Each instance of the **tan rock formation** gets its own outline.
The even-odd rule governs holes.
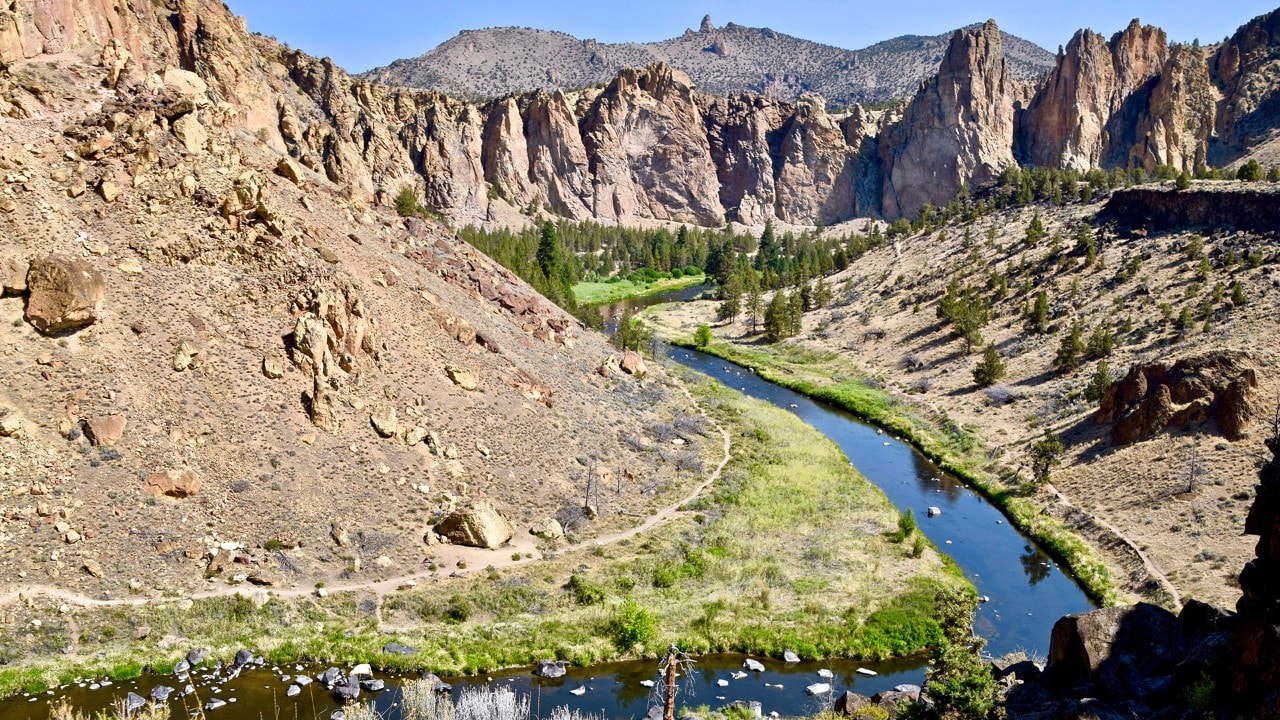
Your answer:
[[[97,321],[104,297],[105,287],[102,275],[85,261],[54,255],[49,255],[32,261],[27,275],[28,297],[25,316],[28,322],[40,332],[49,335],[76,331]]]
[[[917,215],[925,203],[941,205],[951,200],[962,186],[990,183],[1004,168],[1014,163],[1014,94],[1002,48],[1001,35],[994,21],[989,21],[979,29],[956,32],[936,77],[924,83],[907,109],[902,120],[887,128],[880,142],[880,156],[884,167],[883,212],[887,219]]]
[[[487,501],[482,500],[474,503],[468,507],[456,510],[435,527],[435,532],[455,544],[492,549],[496,549],[510,540],[514,534],[514,527]]]

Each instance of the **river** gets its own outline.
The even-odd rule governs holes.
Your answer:
[[[755,373],[711,356],[685,349],[672,349],[671,360],[715,378],[745,393],[791,411],[833,440],[862,474],[880,487],[899,510],[914,510],[921,530],[943,552],[953,558],[984,599],[975,616],[975,631],[987,641],[986,651],[996,657],[1015,650],[1045,656],[1053,623],[1061,616],[1095,607],[1082,590],[1036,543],[1020,533],[982,497],[942,471],[908,445],[840,410],[760,379]],[[765,659],[766,671],[735,678],[744,658],[728,655],[700,658],[683,686],[679,706],[722,705],[733,700],[760,701],[766,715],[773,710],[783,715],[814,714],[846,688],[868,695],[903,683],[920,684],[925,664],[919,659],[881,663],[838,661],[789,664]],[[642,718],[650,703],[649,690],[640,682],[657,678],[655,662],[631,662],[570,669],[565,679],[535,679],[526,668],[471,678],[450,678],[456,695],[465,685],[497,683],[531,695],[536,715],[561,705],[614,718]],[[312,683],[298,698],[286,698],[287,678],[299,672],[317,676],[324,667],[295,666],[270,668],[265,666],[248,669],[230,682],[219,675],[191,676],[202,703],[215,696],[235,702],[208,714],[209,718],[305,717],[326,719],[339,707],[322,687]],[[50,701],[62,697],[87,710],[103,709],[130,690],[145,696],[156,683],[176,684],[172,677],[148,676],[93,689],[91,679],[34,697],[20,696],[0,701],[0,718],[46,720]],[[706,287],[702,286],[612,304],[601,310],[611,320],[625,309],[696,298]],[[387,675],[388,689],[374,696],[374,707],[388,720],[395,720],[399,678]],[[820,680],[818,669],[831,669],[835,691],[822,701],[806,695],[805,687]],[[176,718],[185,716],[181,699],[176,701]],[[941,512],[929,518],[929,507]]]

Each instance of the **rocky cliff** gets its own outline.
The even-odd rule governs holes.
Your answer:
[[[390,87],[351,77],[337,66],[251,34],[223,9],[176,1],[124,10],[112,3],[70,0],[49,3],[17,2],[0,15],[0,62],[93,47],[96,62],[110,68],[113,83],[132,68],[181,64],[206,80],[215,101],[230,100],[237,123],[343,188],[349,197],[385,203],[409,185],[426,205],[460,222],[498,218],[494,203],[522,208],[543,207],[566,217],[626,222],[649,219],[713,225],[729,220],[757,225],[771,218],[807,226],[878,214],[890,219],[916,214],[925,203],[944,204],[962,187],[984,185],[1013,163],[1073,168],[1175,165],[1190,170],[1208,161],[1237,157],[1280,120],[1270,111],[1272,66],[1280,53],[1275,13],[1255,20],[1213,53],[1198,47],[1170,46],[1161,30],[1135,22],[1109,40],[1081,30],[1061,52],[1046,79],[1028,84],[1013,79],[1002,35],[993,21],[954,33],[938,68],[900,113],[829,112],[824,98],[807,93],[790,102],[747,93],[723,97],[700,92],[686,74],[663,64],[620,71],[605,88],[532,93],[478,105],[433,92]]]
[[[994,21],[988,21],[983,27],[969,32],[956,31],[937,75],[923,84],[899,121],[887,129],[879,145],[884,177],[882,213],[889,217],[916,216],[924,203],[946,204],[962,186],[987,184],[995,179],[1003,168],[1013,164],[1014,104],[1016,93],[1008,72],[999,31]]]
[[[621,443],[689,408],[654,367],[641,385],[634,364],[438,222],[402,216],[372,201],[406,183],[438,207],[484,216],[487,177],[503,180],[511,192],[532,192],[538,178],[569,175],[549,166],[576,152],[586,178],[588,154],[556,128],[528,133],[525,151],[485,157],[485,137],[523,132],[525,117],[573,117],[579,110],[562,98],[530,98],[503,116],[441,95],[396,90],[353,80],[331,63],[288,51],[252,34],[216,1],[107,3],[44,0],[3,4],[0,21],[0,453],[0,586],[46,584],[96,597],[184,594],[216,582],[311,586],[344,573],[370,578],[398,576],[430,556],[466,563],[465,548],[441,545],[431,522],[463,507],[482,508],[517,530],[506,537],[523,553],[536,551],[528,528],[583,507],[576,488],[590,462],[618,473],[585,533],[622,530],[659,496],[687,492],[672,465]],[[673,76],[665,89],[637,79],[636,93],[683,93]],[[589,197],[594,188],[568,176],[564,192]],[[507,561],[478,550],[472,567]],[[335,551],[349,559],[347,569],[334,565]],[[664,167],[659,190],[674,187]]]

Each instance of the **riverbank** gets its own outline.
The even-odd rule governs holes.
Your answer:
[[[665,292],[679,290],[705,283],[708,278],[703,274],[681,276],[680,278],[666,278],[647,283],[639,283],[624,279],[613,282],[584,282],[574,285],[571,290],[577,303],[581,305],[593,305],[618,302],[625,300],[649,296]]]
[[[804,657],[882,658],[917,654],[940,639],[945,622],[967,622],[975,601],[971,585],[924,540],[893,538],[899,516],[881,492],[853,470],[834,443],[788,413],[692,375],[686,383],[710,414],[710,420],[685,419],[668,446],[699,450],[707,467],[720,450],[720,436],[712,422],[723,424],[735,441],[732,456],[714,487],[662,525],[636,538],[572,552],[545,552],[545,559],[454,577],[436,576],[418,585],[385,592],[360,589],[294,598],[247,588],[244,596],[197,599],[172,598],[143,605],[61,609],[58,601],[39,596],[11,609],[10,627],[24,628],[24,648],[0,674],[0,693],[43,690],[83,676],[132,677],[151,667],[167,671],[189,647],[205,647],[226,661],[241,647],[252,647],[271,662],[369,663],[386,670],[428,669],[443,674],[478,673],[555,656],[582,665],[627,658],[650,657],[673,641],[695,653],[732,651],[775,656],[790,648]],[[417,648],[410,656],[381,652],[388,641]]]
[[[974,427],[960,426],[944,414],[915,404],[863,379],[860,373],[838,353],[784,342],[775,345],[737,341],[717,332],[709,345],[696,349],[753,370],[766,380],[848,411],[901,437],[938,465],[981,492],[1017,526],[1040,543],[1066,565],[1092,598],[1104,606],[1124,601],[1125,591],[1117,586],[1105,562],[1080,537],[1043,512],[1043,508],[1001,480],[1002,467],[989,458],[987,445]],[[706,308],[658,306],[647,309],[644,317],[664,339],[674,345],[694,348],[692,330],[707,317],[713,304],[705,302]]]

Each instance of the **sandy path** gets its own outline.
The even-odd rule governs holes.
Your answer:
[[[702,416],[711,422],[722,437],[722,457],[714,469],[689,495],[651,515],[640,524],[622,532],[577,543],[564,548],[559,552],[575,552],[619,543],[651,530],[676,517],[687,514],[679,509],[700,496],[718,480],[731,457],[731,434],[700,405],[682,382],[676,380],[680,389]],[[504,568],[532,563],[543,558],[536,548],[536,539],[527,533],[518,533],[518,537],[499,551],[448,545],[435,547],[440,567],[455,565],[462,560],[467,567],[452,571],[448,577],[463,576],[491,568]],[[246,586],[223,587],[166,598],[125,598],[109,599],[95,598],[54,586],[31,584],[16,587],[0,595],[0,606],[27,598],[44,597],[66,604],[87,607],[137,606],[183,599],[203,599],[231,596],[246,593]],[[440,579],[439,571],[424,571],[387,579],[326,585],[328,593],[353,592],[371,592],[378,596],[416,584],[419,580]],[[314,594],[317,590],[310,588],[262,588],[277,598],[294,598]],[[513,558],[516,553],[533,557]]]

